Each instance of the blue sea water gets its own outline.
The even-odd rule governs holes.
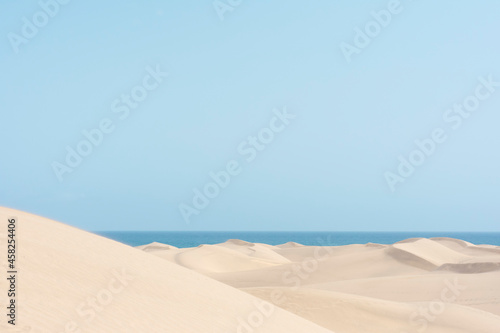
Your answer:
[[[487,244],[500,246],[500,233],[442,232],[240,232],[236,231],[220,232],[122,232],[110,231],[108,232],[98,232],[97,234],[126,244],[132,246],[137,246],[157,242],[171,245],[182,248],[189,247],[195,247],[202,244],[216,244],[224,242],[230,239],[238,239],[255,243],[264,243],[272,245],[277,245],[292,241],[305,245],[324,245],[335,246],[353,244],[364,244],[369,243],[390,244],[410,238],[421,237],[427,238],[436,237],[447,237],[465,240],[475,244]]]

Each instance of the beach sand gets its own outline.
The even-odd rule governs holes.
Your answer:
[[[289,243],[277,246],[233,240],[220,244],[181,249],[165,244],[154,243],[135,248],[47,219],[15,210],[0,207],[0,219],[5,227],[0,230],[0,241],[5,252],[1,261],[3,272],[7,274],[6,250],[8,218],[15,217],[17,221],[17,269],[16,326],[9,325],[3,312],[0,332],[62,333],[67,332],[153,332],[198,332],[245,333],[262,332],[285,333],[338,332],[380,333],[445,332],[500,333],[500,247],[488,245],[475,245],[459,240],[443,238],[429,239],[411,239],[391,245],[368,244],[333,247],[318,247]],[[8,281],[2,277],[0,284],[2,307],[6,313]]]

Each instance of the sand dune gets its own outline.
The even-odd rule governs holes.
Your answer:
[[[429,274],[423,275],[387,277],[366,279],[339,281],[307,286],[310,288],[340,292],[399,302],[422,302],[440,299],[443,290],[447,290],[449,285],[459,285],[459,294],[453,301],[453,303],[472,307],[478,309],[487,311],[500,316],[500,288],[496,287],[499,277],[498,273],[489,273],[487,274]]]
[[[18,321],[15,328],[1,321],[0,332],[31,332],[36,333],[91,332],[95,333],[160,332],[196,333],[205,332],[252,332],[331,332],[314,323],[267,303],[244,292],[152,255],[158,251],[146,252],[43,218],[10,209],[0,208],[0,220],[7,221],[8,217],[16,217],[18,221],[19,267]],[[2,277],[0,284],[3,305],[6,297],[7,282]],[[6,231],[0,230],[1,244],[6,244]],[[6,272],[6,262],[2,258],[2,269]],[[163,247],[155,244],[155,249]],[[168,249],[160,251],[176,251]]]
[[[0,332],[31,332],[35,333],[92,332],[156,332],[291,333],[296,332],[379,333],[466,333],[498,333],[500,329],[500,253],[497,246],[479,245],[447,238],[411,239],[391,245],[375,244],[319,247],[288,243],[277,246],[234,240],[215,245],[205,245],[194,248],[178,248],[164,244],[154,243],[134,248],[40,217],[0,207],[0,220],[14,216],[18,218],[19,265],[18,324],[15,328],[1,321]],[[8,235],[0,229],[0,240],[4,245]],[[7,290],[7,280],[0,279],[0,290]],[[6,295],[4,291],[0,297],[5,305]],[[1,268],[6,271],[6,263],[3,259]]]
[[[438,310],[435,316],[432,312],[433,306],[431,302],[408,303],[394,302],[342,293],[302,288],[295,290],[288,288],[281,290],[283,300],[281,306],[287,310],[319,324],[336,332],[357,333],[376,332],[391,333],[414,332],[420,330],[431,333],[454,332],[480,333],[497,332],[500,326],[500,317],[487,312],[456,304],[449,304],[443,305],[443,310],[436,306]],[[244,289],[244,291],[272,302],[272,292],[276,293],[277,288]],[[420,315],[421,311],[428,311],[427,315]],[[432,319],[427,321],[427,316]]]
[[[240,252],[245,255],[250,256],[248,257],[264,260],[276,264],[285,264],[291,261],[280,255],[275,251],[276,247],[265,244],[251,243],[245,242],[245,244],[239,244],[233,240],[231,240],[224,243],[217,245],[219,246]]]
[[[199,247],[178,252],[175,256],[175,261],[179,264],[197,271],[205,273],[212,273],[243,271],[258,269],[275,265],[278,264],[270,260],[253,256],[253,254],[244,254],[240,251],[233,250],[222,246],[212,245],[204,245]]]
[[[388,250],[391,255],[398,260],[407,262],[421,268],[425,268],[431,270],[444,270],[461,273],[481,273],[500,270],[500,252],[498,253],[494,250],[486,248],[482,248],[460,240],[448,240],[440,239],[436,240],[424,239],[396,243]]]
[[[288,248],[303,247],[304,245],[294,242],[287,242],[287,243],[279,245],[276,246],[279,248]]]
[[[426,263],[430,266],[438,267],[446,263],[460,263],[472,259],[472,257],[453,250],[437,242],[427,239],[420,239],[409,242],[401,242],[397,243],[392,246],[392,255],[398,260],[408,260],[409,258],[413,258],[417,261],[421,261],[422,263]]]
[[[335,332],[372,332],[389,333],[436,332],[457,333],[469,332],[500,333],[500,276],[498,247],[476,245],[460,240],[445,238],[424,239],[416,238],[389,245],[379,244],[353,245],[334,247],[305,246],[294,243],[266,247],[242,241],[232,241],[216,245],[234,251],[239,263],[233,264],[220,250],[211,252],[211,257],[200,256],[182,257],[183,253],[189,253],[192,249],[167,250],[151,253],[158,256],[165,256],[170,253],[170,260],[176,263],[175,258],[181,257],[186,261],[177,263],[201,272],[199,260],[209,259],[212,268],[203,267],[206,275],[272,303]],[[252,260],[259,257],[271,261],[272,265],[257,267]],[[218,265],[224,265],[223,271]]]
[[[471,243],[462,240],[447,238],[441,237],[443,238],[432,238],[430,239],[461,253],[470,255],[475,256],[489,256],[492,254],[500,254],[500,247],[493,245],[475,245]]]
[[[140,246],[137,247],[137,248],[146,252],[150,252],[164,250],[166,250],[179,249],[175,247],[170,245],[154,242],[146,245]]]

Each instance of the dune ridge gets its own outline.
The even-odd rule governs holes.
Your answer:
[[[421,332],[436,333],[499,333],[500,327],[500,254],[497,246],[475,245],[465,241],[448,238],[414,238],[391,244],[356,244],[344,246],[306,246],[291,242],[275,246],[264,246],[243,241],[231,241],[215,245],[234,251],[239,263],[235,265],[218,251],[212,251],[207,259],[202,252],[184,262],[176,260],[192,249],[178,249],[152,253],[163,258],[182,265],[265,300],[335,332],[358,333],[372,332],[389,333]],[[257,258],[265,258],[270,265],[256,265],[251,261]],[[224,265],[224,271],[216,265],[201,265],[206,259]]]
[[[441,333],[498,333],[500,326],[500,247],[488,245],[479,245],[447,238],[415,238],[392,244],[356,244],[344,246],[307,246],[291,242],[276,246],[230,239],[224,243],[190,248],[178,248],[157,242],[134,248],[48,219],[6,208],[0,208],[0,220],[16,217],[18,221],[19,267],[18,325],[12,327],[3,321],[0,325],[0,332],[60,333],[111,332],[229,332],[244,333],[265,332],[410,333],[416,332]],[[0,230],[0,243],[5,244],[7,240],[6,230]],[[7,280],[0,279],[0,290],[7,290]],[[0,298],[4,303],[6,296],[4,292]],[[3,259],[2,270],[8,268]]]
[[[244,292],[153,255],[159,252],[176,250],[155,244],[154,251],[140,250],[48,219],[6,208],[0,208],[0,221],[15,216],[18,222],[19,268],[18,322],[14,328],[3,320],[0,324],[0,332],[60,333],[65,332],[121,333],[162,332],[196,333],[203,332],[242,332],[248,327],[263,332],[310,332],[327,333],[331,331]],[[6,229],[0,231],[0,243],[6,244]],[[0,282],[0,290],[7,290],[6,280],[2,278]],[[2,269],[6,271],[6,262],[2,259]],[[2,291],[2,305],[7,296]]]

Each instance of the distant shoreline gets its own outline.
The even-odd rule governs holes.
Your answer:
[[[500,246],[500,232],[375,232],[281,232],[249,231],[245,232],[239,231],[223,231],[219,232],[213,231],[202,232],[188,231],[174,231],[170,232],[160,231],[155,232],[149,231],[145,232],[137,231],[109,231],[95,233],[97,234],[131,246],[139,246],[155,242],[167,244],[180,248],[195,247],[204,244],[215,244],[222,243],[230,239],[238,239],[255,243],[263,243],[271,245],[277,245],[292,242],[310,246],[317,245],[339,246],[343,245],[372,243],[383,244],[391,244],[411,238],[438,238],[442,237],[460,239],[477,245],[484,244]]]

